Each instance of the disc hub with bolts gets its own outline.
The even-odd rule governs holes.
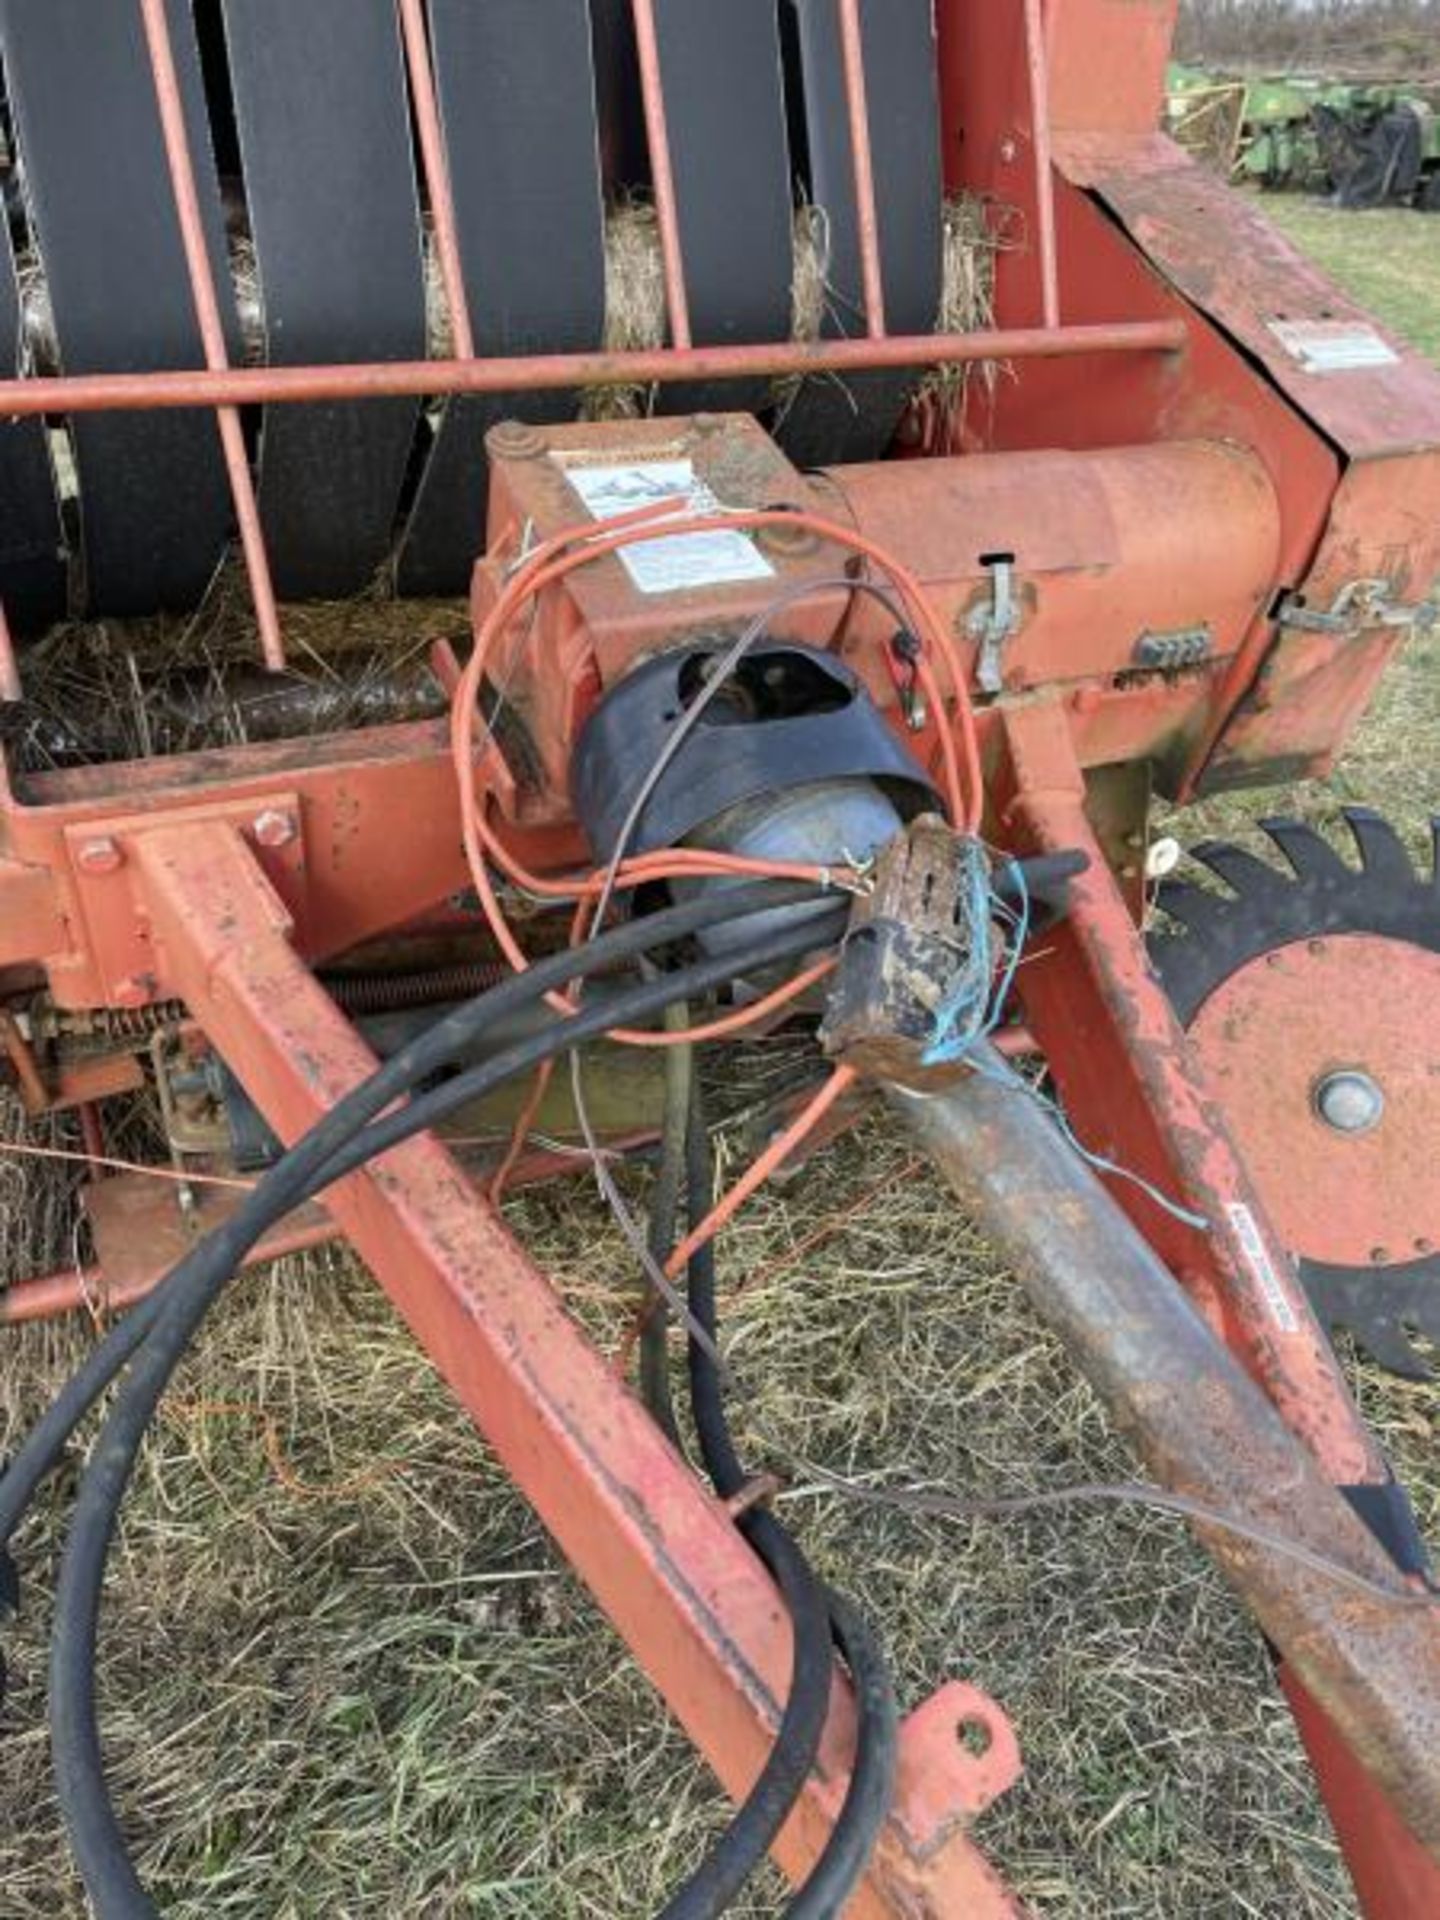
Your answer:
[[[1351,807],[1343,815],[1354,848],[1351,858],[1305,822],[1276,818],[1260,824],[1280,862],[1231,843],[1210,841],[1193,850],[1212,885],[1167,875],[1159,883],[1151,955],[1266,1210],[1290,1252],[1321,1322],[1351,1334],[1370,1358],[1404,1377],[1426,1378],[1440,1343],[1440,1193],[1433,1144],[1440,1135],[1440,818],[1432,826],[1432,858],[1420,862],[1390,824],[1371,810]]]

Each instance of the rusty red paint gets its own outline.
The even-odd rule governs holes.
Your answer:
[[[609,385],[663,385],[801,374],[819,374],[1013,360],[1178,353],[1186,344],[1185,329],[1171,319],[1156,322],[1091,324],[1052,330],[1030,327],[978,330],[971,333],[673,349],[636,353],[596,352],[484,359],[121,374],[101,374],[26,380],[0,379],[0,413],[6,416],[335,401],[477,393],[521,393]]]
[[[400,0],[400,14],[422,167],[434,226],[436,248],[450,321],[455,357],[462,362],[475,359],[475,349],[447,156],[433,74],[423,0]]]
[[[1242,968],[1212,994],[1189,1027],[1191,1043],[1247,1166],[1286,1245],[1305,1258],[1349,1267],[1406,1263],[1440,1246],[1440,1194],[1433,1151],[1440,1134],[1440,957],[1401,940],[1347,933],[1294,942]],[[1362,1071],[1380,1088],[1385,1108],[1374,1126],[1352,1134],[1326,1124],[1316,1103],[1326,1076],[1345,1071]]]
[[[839,17],[846,106],[851,148],[853,180],[866,327],[871,340],[883,339],[887,333],[885,297],[865,55],[859,0],[839,0]]]
[[[1049,90],[1049,57],[1042,0],[1023,0],[1031,143],[1033,158],[1043,325],[1052,328],[1060,326],[1060,283],[1057,249]]]
[[[1200,1230],[1163,1211],[1134,1186],[1117,1182],[1116,1195],[1338,1484],[1383,1480],[1388,1472],[1379,1450],[1360,1417],[1326,1338],[1315,1320],[1283,1243],[1272,1227],[1168,1001],[1148,965],[1142,940],[1088,824],[1084,783],[1060,703],[1044,701],[1005,712],[1010,794],[1006,816],[1021,849],[1040,853],[1080,848],[1092,854],[1092,869],[1072,886],[1068,920],[1047,937],[1045,954],[1024,970],[1021,1000],[1086,1144],[1135,1171],[1208,1224]]]
[[[1333,1578],[1269,1547],[1196,1521],[1206,1548],[1358,1755],[1440,1861],[1440,1614],[1416,1594],[1411,1607],[1390,1556],[1233,1356],[1190,1308],[1164,1265],[1018,1079],[960,1068],[935,1092],[888,1088],[892,1105],[956,1191],[966,1210],[1000,1246],[1035,1308],[1094,1387],[1160,1487],[1350,1567],[1400,1600],[1342,1590]]]
[[[1337,1733],[1334,1725],[1283,1660],[1277,1674],[1311,1762],[1366,1920],[1410,1920],[1440,1912],[1440,1865],[1398,1816],[1393,1805]]]
[[[492,1443],[505,1465],[733,1794],[747,1789],[769,1747],[790,1656],[772,1588],[719,1502],[704,1493],[651,1421],[576,1330],[548,1287],[438,1144],[422,1140],[393,1153],[375,1173],[346,1182],[326,1202]],[[374,1065],[371,1057],[290,947],[288,918],[234,829],[211,822],[187,827],[154,827],[134,847],[164,964],[163,989],[184,998],[284,1138],[295,1138]],[[899,1796],[884,1845],[850,1911],[862,1917],[921,1911],[935,1917],[1016,1915],[1016,1904],[963,1832],[977,1782],[957,1740],[947,1770],[933,1738],[921,1728],[922,1789],[903,1740]],[[839,1808],[853,1739],[853,1703],[838,1679],[820,1767],[777,1845],[777,1859],[795,1879],[815,1860]]]
[[[676,350],[689,350],[693,342],[675,179],[653,0],[631,0],[656,214],[661,243],[665,291],[671,341]]]
[[[173,194],[207,369],[221,375],[228,367],[227,350],[198,192],[164,0],[140,0]],[[225,463],[235,508],[265,663],[274,672],[285,668],[285,655],[271,573],[239,411],[233,406],[219,406],[217,414]]]

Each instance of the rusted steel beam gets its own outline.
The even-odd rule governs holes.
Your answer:
[[[1432,1869],[1440,1862],[1440,1610],[1406,1587],[1387,1553],[1330,1483],[1318,1463],[1199,1315],[1159,1258],[1021,1081],[987,1048],[974,1072],[943,1092],[891,1090],[892,1104],[981,1226],[1004,1247],[1036,1310],[1058,1336],[1161,1486],[1309,1550],[1397,1593],[1395,1602],[1369,1596],[1270,1547],[1197,1523],[1204,1544],[1303,1684],[1427,1850]]]
[[[228,369],[228,354],[204,226],[164,0],[141,0],[142,16],[155,87],[168,165],[193,299],[208,370],[218,375]],[[222,404],[215,408],[265,664],[272,671],[284,670],[285,654],[268,556],[239,411],[234,405]]]
[[[442,284],[449,312],[455,356],[460,361],[474,360],[475,350],[448,161],[434,78],[423,0],[400,0],[400,15],[423,173],[427,187]]]
[[[1042,294],[1043,325],[1056,328],[1061,324],[1054,177],[1052,158],[1049,56],[1043,0],[1024,0],[1025,38],[1037,216],[1036,224]]]
[[[871,339],[883,339],[886,334],[886,311],[873,150],[871,136],[869,94],[859,0],[840,0],[839,13],[846,102],[852,153],[856,215],[867,333]]]
[[[747,1791],[769,1750],[790,1670],[790,1643],[771,1583],[722,1504],[702,1489],[655,1425],[573,1324],[546,1282],[437,1142],[417,1140],[326,1196],[326,1203],[487,1437],[505,1466],[733,1795]],[[289,918],[237,832],[219,823],[154,830],[136,843],[163,991],[182,996],[281,1137],[294,1140],[374,1067],[368,1050],[292,950]],[[970,1820],[1003,1788],[988,1757],[968,1755],[954,1730],[976,1707],[971,1689],[948,1687],[912,1715],[904,1728],[896,1808],[869,1877],[847,1911],[853,1920],[923,1914],[930,1920],[994,1920],[1019,1914],[1015,1901],[965,1833]],[[776,1846],[777,1860],[793,1879],[804,1875],[823,1847],[842,1802],[854,1739],[854,1701],[838,1680],[818,1769]],[[983,1712],[1013,1778],[1014,1741],[1002,1712],[987,1702]]]
[[[631,0],[656,214],[661,244],[666,301],[672,346],[683,351],[692,347],[693,339],[666,101],[653,0]]]
[[[1123,353],[1174,353],[1186,347],[1184,322],[1161,320],[1042,329],[992,329],[966,333],[662,350],[639,353],[594,352],[465,361],[445,360],[348,365],[98,374],[0,382],[0,416],[273,404],[473,393],[517,393],[612,385],[663,385],[801,374],[839,373],[1038,358],[1066,358]]]

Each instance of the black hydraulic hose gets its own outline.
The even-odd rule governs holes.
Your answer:
[[[257,1218],[262,1210],[277,1220],[317,1189],[309,1184],[315,1170],[362,1125],[470,1045],[488,1027],[536,999],[599,970],[686,937],[706,926],[773,906],[818,899],[814,889],[801,883],[758,882],[718,896],[712,893],[628,923],[570,952],[550,957],[446,1016],[390,1058],[371,1078],[340,1102],[250,1195],[237,1217]],[[179,1268],[155,1292],[114,1325],[31,1430],[0,1478],[0,1557],[39,1485],[54,1467],[80,1422],[129,1360],[165,1310]]]
[[[879,1638],[853,1603],[831,1589],[828,1594],[832,1630],[852,1676],[857,1708],[857,1748],[846,1795],[826,1845],[805,1883],[795,1894],[787,1910],[787,1920],[831,1920],[841,1912],[866,1870],[892,1807],[898,1759],[900,1715],[894,1686]]]
[[[51,1663],[51,1730],[57,1787],[74,1855],[99,1920],[156,1920],[157,1913],[134,1868],[111,1799],[99,1733],[95,1681],[99,1617],[106,1564],[120,1508],[141,1444],[170,1378],[209,1308],[246,1253],[279,1213],[464,1103],[618,1025],[651,1019],[677,998],[693,999],[734,977],[815,949],[818,926],[810,921],[784,926],[740,952],[715,957],[615,996],[515,1045],[355,1135],[355,1110],[348,1099],[291,1150],[230,1219],[189,1254],[167,1284],[168,1300],[136,1354],[102,1430],[81,1483],[57,1587]],[[349,1138],[336,1145],[333,1121],[348,1107]],[[490,999],[511,994],[510,982]]]
[[[847,1793],[831,1834],[814,1868],[787,1908],[787,1920],[834,1920],[866,1869],[892,1804],[899,1738],[898,1702],[879,1640],[857,1609],[841,1595],[827,1590],[822,1646],[828,1708],[831,1631],[853,1675],[857,1712],[857,1750]],[[745,1484],[746,1476],[725,1413],[723,1385],[711,1354],[692,1338],[689,1356],[693,1411],[703,1456],[718,1492],[727,1497]],[[688,1158],[691,1210],[697,1217],[705,1211],[713,1180],[713,1156],[697,1089],[691,1117]],[[714,1344],[718,1334],[713,1241],[698,1251],[690,1265],[690,1311]],[[795,1545],[779,1520],[759,1510],[740,1523],[754,1547],[773,1569],[770,1553],[777,1536]],[[793,1795],[797,1798],[816,1756],[813,1750]],[[736,1830],[732,1825],[719,1845],[728,1846]],[[795,1619],[798,1679],[800,1621]],[[775,1752],[785,1737],[783,1722]],[[816,1752],[824,1721],[815,1734]]]
[[[793,1648],[791,1685],[774,1744],[757,1781],[700,1867],[665,1906],[660,1920],[713,1920],[731,1905],[765,1857],[795,1805],[815,1765],[829,1706],[832,1672],[830,1622],[827,1595],[789,1533],[774,1516],[759,1508],[740,1519],[741,1530],[779,1584],[791,1618]],[[692,1335],[689,1345],[689,1382],[696,1432],[707,1471],[722,1498],[738,1494],[748,1479],[733,1441],[724,1408],[723,1385],[711,1352]],[[703,1217],[714,1180],[710,1144],[697,1090],[692,1102],[688,1146],[689,1207],[693,1219]],[[694,1320],[713,1341],[717,1317],[713,1245],[706,1245],[689,1264],[689,1304]]]

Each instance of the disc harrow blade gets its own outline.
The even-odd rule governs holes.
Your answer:
[[[1345,807],[1344,817],[1355,842],[1364,875],[1368,881],[1383,888],[1402,890],[1416,886],[1419,876],[1402,840],[1392,825],[1371,808]]]
[[[1413,1341],[1417,1334],[1440,1347],[1440,1260],[1428,1258],[1397,1268],[1348,1269],[1301,1262],[1301,1275],[1318,1316],[1330,1327],[1348,1332],[1369,1357],[1401,1378],[1423,1381],[1434,1377],[1434,1369]]]
[[[1191,849],[1192,857],[1201,862],[1238,896],[1253,894],[1263,896],[1274,889],[1277,884],[1293,884],[1275,867],[1246,850],[1228,842],[1206,840]]]
[[[1316,886],[1327,884],[1342,884],[1351,877],[1351,870],[1327,840],[1310,825],[1289,818],[1269,817],[1259,821],[1260,827],[1276,846],[1300,881]]]
[[[1406,951],[1440,955],[1440,820],[1431,824],[1435,855],[1429,871],[1422,874],[1393,826],[1370,808],[1348,807],[1343,814],[1359,858],[1353,865],[1313,826],[1293,819],[1269,818],[1260,824],[1285,863],[1282,869],[1229,842],[1205,842],[1192,855],[1227,891],[1181,879],[1164,882],[1156,906],[1176,926],[1151,938],[1151,960],[1182,1023],[1191,1030],[1203,1064],[1216,1065],[1205,1049],[1223,1045],[1229,1020],[1207,1023],[1200,1017],[1208,1002],[1239,974],[1289,950],[1292,970],[1301,947],[1311,949],[1315,965],[1331,964],[1342,950],[1329,943],[1354,939],[1357,954],[1377,941],[1393,943],[1396,967]],[[1416,1337],[1440,1342],[1440,1256],[1426,1256],[1403,1266],[1377,1262],[1357,1268],[1302,1258],[1299,1269],[1318,1315],[1327,1326],[1347,1331],[1373,1360],[1408,1379],[1427,1379],[1433,1373]],[[1416,1216],[1403,1240],[1384,1243],[1422,1248],[1436,1235],[1423,1189],[1414,1200]],[[1245,1056],[1223,1054],[1236,1116],[1245,1112]],[[1344,1053],[1344,993],[1329,1010],[1338,1062]],[[1414,1008],[1419,1049],[1421,1028],[1435,1029],[1423,1005]],[[1271,1202],[1282,1204],[1295,1191],[1282,1189]]]

